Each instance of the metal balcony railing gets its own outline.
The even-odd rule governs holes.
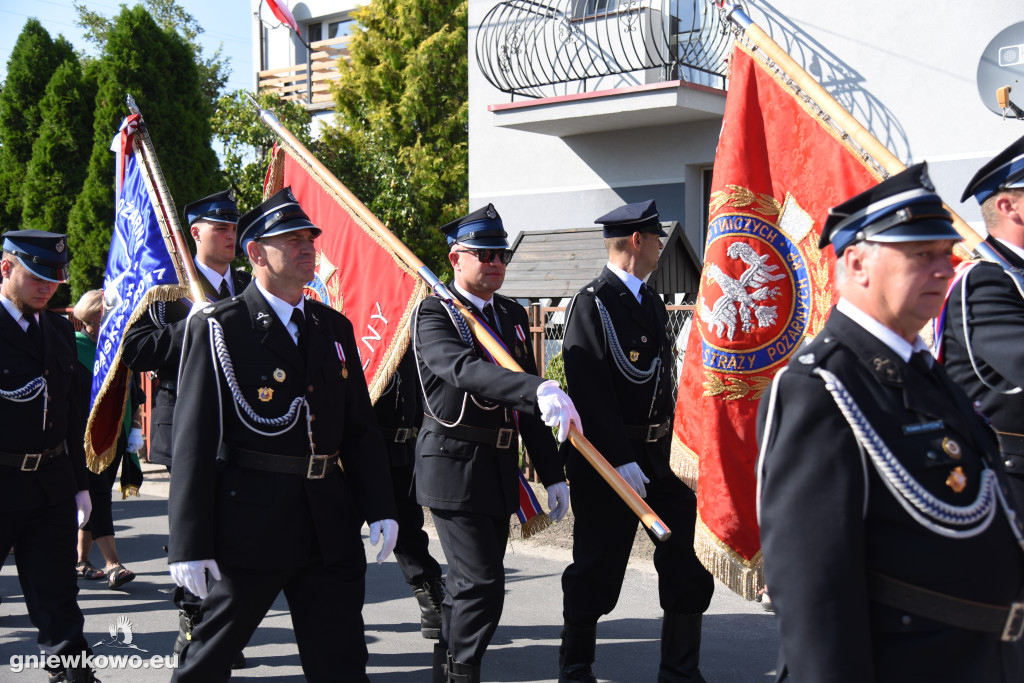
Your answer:
[[[633,83],[647,83],[679,79],[724,90],[731,38],[714,3],[704,0],[510,0],[496,4],[486,15],[476,35],[476,60],[483,75],[497,89],[514,95],[542,97],[560,94],[555,86],[572,83],[577,90],[617,87],[605,82],[606,77],[633,73]]]
[[[259,72],[259,93],[269,92],[278,95],[281,99],[300,102],[308,107],[330,107],[333,100],[330,89],[331,83],[339,78],[338,66],[341,59],[348,59],[348,46],[352,36],[347,36],[312,42],[309,60],[305,63],[264,70]]]

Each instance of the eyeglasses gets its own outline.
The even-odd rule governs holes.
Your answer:
[[[512,260],[513,252],[508,249],[478,249],[476,250],[456,250],[457,253],[467,253],[474,254],[481,263],[490,263],[497,257],[503,265],[507,265]]]

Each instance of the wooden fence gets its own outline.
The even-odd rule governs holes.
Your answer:
[[[300,102],[308,106],[319,105],[332,102],[331,83],[340,77],[339,64],[341,59],[348,59],[348,46],[351,40],[351,35],[310,43],[310,57],[307,63],[297,64],[260,71],[258,75],[258,89],[260,94],[272,93],[284,100]]]

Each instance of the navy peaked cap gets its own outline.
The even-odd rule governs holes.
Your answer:
[[[323,231],[312,223],[295,198],[289,186],[285,187],[240,218],[238,224],[236,238],[238,249],[243,252],[248,242],[271,236],[304,229],[311,229],[316,238]]]
[[[229,190],[218,192],[186,205],[182,211],[189,226],[199,220],[205,219],[207,220],[237,224],[239,219],[239,214],[233,190]]]
[[[961,202],[966,201],[968,197],[974,196],[980,204],[993,195],[1005,189],[1024,188],[1024,135],[983,166],[968,183],[961,198]]]
[[[936,194],[927,172],[927,164],[923,162],[910,167],[838,205],[830,209],[819,242],[819,248],[831,243],[838,257],[851,244],[863,241],[884,242],[888,243],[950,239],[961,240],[960,234],[953,228],[951,215],[943,206],[941,198]]]
[[[654,199],[640,202],[626,204],[596,219],[596,223],[603,225],[603,234],[605,238],[629,236],[636,232],[647,232],[654,233],[662,237],[667,236],[661,226],[659,215]]]
[[[448,245],[458,243],[467,247],[478,249],[489,249],[493,248],[504,249],[509,248],[506,232],[500,216],[492,203],[487,205],[440,227],[441,232],[445,235]]]
[[[22,264],[37,277],[52,282],[62,283],[68,281],[68,252],[66,235],[38,230],[22,230],[20,231],[9,231],[3,235],[3,251],[15,255]]]

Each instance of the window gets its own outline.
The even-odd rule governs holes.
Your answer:
[[[322,22],[316,22],[307,25],[307,38],[310,43],[319,41],[323,39]]]
[[[332,40],[342,38],[351,34],[355,22],[346,15],[339,16],[335,15],[334,17],[313,19],[307,25],[307,36],[310,43],[326,40]]]

